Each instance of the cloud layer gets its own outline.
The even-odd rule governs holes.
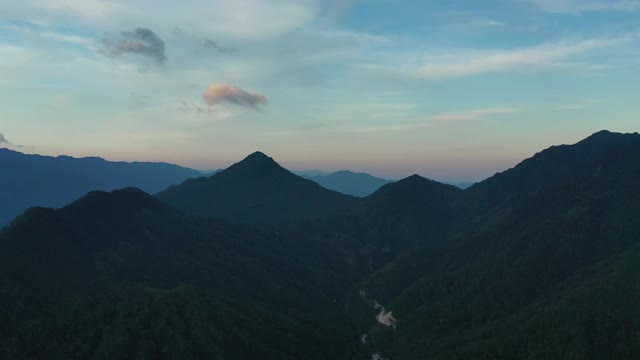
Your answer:
[[[165,52],[165,42],[157,36],[154,32],[146,28],[137,28],[131,31],[123,31],[119,40],[112,40],[106,39],[102,41],[105,53],[111,57],[118,57],[127,54],[135,54],[149,57],[156,60],[160,64],[164,63],[167,59]]]
[[[254,110],[258,110],[262,106],[267,104],[267,97],[259,93],[251,93],[235,86],[223,83],[217,83],[209,86],[203,95],[203,99],[209,107],[222,103],[228,103],[249,108]]]

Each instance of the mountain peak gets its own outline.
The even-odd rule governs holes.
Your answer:
[[[259,151],[256,151],[246,157],[241,161],[231,166],[230,169],[234,167],[240,166],[261,167],[275,167],[273,166],[279,167],[279,164],[275,160],[264,153]]]
[[[400,180],[394,183],[387,184],[371,196],[387,196],[390,194],[405,196],[415,196],[419,194],[430,192],[450,192],[452,193],[461,192],[460,189],[452,185],[444,184],[415,174]]]
[[[260,151],[256,151],[246,157],[243,161],[248,160],[273,160],[273,159],[264,153]]]
[[[414,175],[409,176],[402,180],[399,181],[429,181],[429,179],[423,177],[417,174],[412,174]]]
[[[110,192],[102,191],[91,191],[81,198],[65,207],[64,209],[83,209],[83,211],[91,211],[103,208],[109,211],[122,208],[135,211],[144,208],[163,208],[164,206],[154,197],[135,187],[130,187],[116,190]]]
[[[638,142],[640,141],[640,134],[636,133],[621,133],[611,132],[607,130],[603,130],[593,134],[585,139],[579,142],[579,144],[590,146],[595,146],[599,147],[603,146],[620,145]]]
[[[272,223],[325,216],[341,211],[356,199],[324,188],[316,183],[293,174],[278,164],[275,160],[261,152],[255,152],[225,170],[210,177],[190,180],[181,185],[170,188],[158,195],[161,200],[180,210],[201,216],[217,218],[243,223]]]
[[[415,174],[402,179],[394,183],[400,186],[398,187],[416,186],[431,185],[435,184],[444,185],[446,184],[441,184],[431,179],[427,178],[424,177],[417,174]]]

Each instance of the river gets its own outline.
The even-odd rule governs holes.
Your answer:
[[[397,320],[393,315],[391,311],[387,312],[384,306],[380,304],[377,300],[371,300],[367,298],[366,294],[366,290],[362,289],[359,293],[365,302],[375,309],[380,311],[376,315],[376,321],[380,324],[386,327],[392,327],[395,331]],[[374,360],[390,360],[384,357],[377,353],[373,353],[371,359]],[[362,334],[360,338],[363,345],[367,345],[368,341],[368,334]]]

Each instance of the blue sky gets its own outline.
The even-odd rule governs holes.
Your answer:
[[[26,0],[19,2],[0,1],[0,97],[0,144],[25,152],[82,156],[97,155],[116,160],[166,161],[203,169],[222,168],[256,150],[267,152],[288,168],[352,169],[395,179],[415,173],[441,180],[478,180],[510,166],[552,144],[572,143],[602,129],[632,133],[640,128],[640,0],[489,0],[485,1],[369,0],[187,0],[179,2],[164,0]]]

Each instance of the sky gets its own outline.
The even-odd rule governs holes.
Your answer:
[[[632,133],[640,129],[640,0],[233,0],[0,0],[0,146],[28,153],[81,156],[101,156],[111,160],[165,161],[200,169],[223,168],[260,149],[289,169],[354,170],[394,179],[417,174],[444,181],[477,181],[504,170],[550,145],[576,142],[601,129]]]

